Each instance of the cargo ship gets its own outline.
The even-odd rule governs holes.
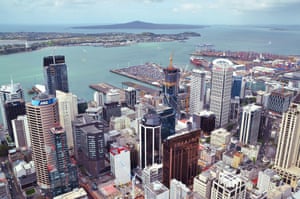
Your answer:
[[[196,66],[203,67],[209,67],[209,65],[208,60],[207,62],[204,58],[200,57],[192,56],[190,58],[190,62]]]

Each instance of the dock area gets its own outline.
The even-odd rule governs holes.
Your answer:
[[[153,63],[148,63],[147,61],[147,63],[139,65],[131,66],[118,69],[111,69],[110,72],[118,74],[141,82],[152,85],[152,86],[161,87],[164,77],[163,69],[160,65]]]
[[[91,89],[100,93],[103,93],[105,95],[110,92],[110,90],[114,89],[119,91],[120,95],[120,101],[125,101],[125,93],[124,89],[122,89],[107,83],[98,83],[96,84],[92,84],[88,86],[91,88]]]
[[[122,82],[122,85],[126,85],[124,86],[135,88],[138,92],[146,94],[151,94],[149,95],[155,96],[159,95],[160,91],[159,89],[155,89],[144,86],[143,85],[132,82]]]

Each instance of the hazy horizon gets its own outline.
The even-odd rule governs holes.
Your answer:
[[[298,0],[287,0],[283,1],[277,0],[214,0],[210,1],[204,0],[106,0],[41,0],[37,1],[33,0],[14,0],[10,1],[0,1],[0,14],[1,24],[10,25],[83,25],[103,25],[121,23],[125,23],[136,20],[154,23],[167,24],[183,24],[206,25],[300,25],[300,13],[298,10],[300,3]]]

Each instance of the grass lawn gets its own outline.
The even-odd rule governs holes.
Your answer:
[[[32,189],[29,189],[25,191],[26,195],[33,195],[35,193],[35,189],[34,188],[30,188]]]

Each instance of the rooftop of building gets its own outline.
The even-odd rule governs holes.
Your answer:
[[[243,109],[244,112],[252,112],[257,111],[262,109],[262,107],[254,104],[249,104],[243,107]]]
[[[169,191],[169,189],[164,185],[160,182],[158,181],[154,181],[156,182],[153,182],[147,185],[146,186],[151,190],[158,195],[165,192]]]
[[[89,85],[90,88],[96,91],[106,94],[112,89],[118,89],[118,88],[110,84],[106,83],[99,83],[97,84],[93,84]]]
[[[67,193],[62,194],[55,197],[53,198],[56,199],[71,199],[85,197],[83,198],[87,197],[87,195],[86,191],[82,188],[77,188],[75,189],[74,189],[71,191]]]
[[[271,95],[276,96],[286,97],[290,97],[293,96],[293,92],[290,91],[283,88],[279,88],[274,90],[271,92]]]
[[[233,66],[233,64],[230,60],[221,58],[220,58],[213,60],[213,67],[229,68]]]
[[[12,93],[16,93],[18,90],[22,89],[21,84],[19,83],[15,83],[11,82],[10,84],[2,85],[0,88],[0,92]]]
[[[161,120],[159,115],[154,113],[148,113],[145,115],[144,116],[142,120],[142,124],[148,126],[160,126],[161,124]]]
[[[98,128],[97,126],[93,125],[87,125],[89,126],[84,126],[80,128],[84,133],[90,134],[94,134],[103,133],[103,130]]]

